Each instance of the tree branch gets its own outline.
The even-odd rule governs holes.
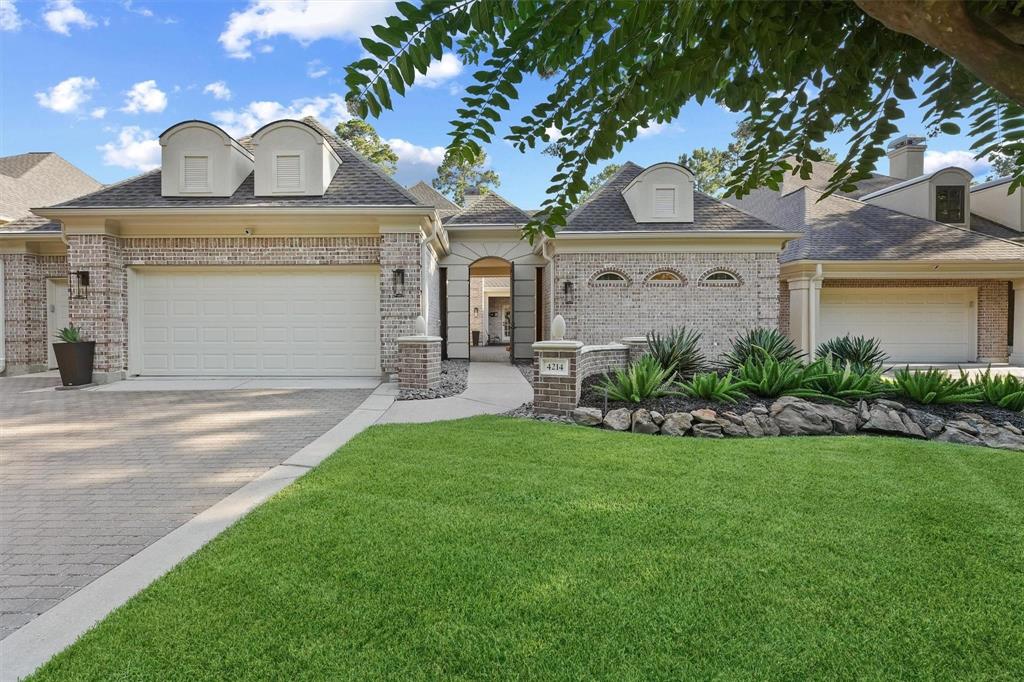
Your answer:
[[[1010,40],[1007,36],[972,18],[964,0],[856,0],[856,4],[866,13],[893,31],[912,36],[950,56],[985,83],[1019,104],[1024,105],[1024,47]]]

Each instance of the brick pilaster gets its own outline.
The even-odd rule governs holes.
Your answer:
[[[125,369],[127,340],[126,333],[127,285],[121,239],[110,235],[68,235],[68,272],[85,271],[89,272],[89,286],[86,298],[74,298],[69,301],[71,323],[82,329],[84,339],[97,342],[94,369],[100,381],[121,378]]]
[[[534,358],[534,411],[541,414],[567,415],[578,405],[581,385],[580,366],[580,351],[584,344],[574,341],[542,341],[533,344]],[[569,367],[566,375],[558,375],[545,366],[552,361],[565,361]]]
[[[441,336],[407,336],[397,338],[398,356],[398,375],[400,387],[404,389],[434,389],[440,385],[441,369]]]
[[[380,326],[382,367],[385,372],[394,372],[398,367],[398,355],[397,338],[414,333],[414,319],[423,313],[421,309],[422,269],[420,234],[403,232],[390,233],[382,232],[380,236]],[[399,269],[404,270],[404,282],[396,296],[394,274]]]

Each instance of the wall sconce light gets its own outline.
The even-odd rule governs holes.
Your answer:
[[[88,293],[90,282],[89,271],[75,271],[71,273],[70,283],[70,298],[75,299],[87,299]]]
[[[393,293],[395,297],[402,297],[405,284],[405,269],[395,269],[393,272]]]
[[[572,281],[565,281],[563,284],[563,291],[566,305],[572,305],[574,302],[574,285]]]

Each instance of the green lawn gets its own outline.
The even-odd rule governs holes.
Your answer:
[[[819,438],[716,441],[642,436],[489,417],[440,424],[378,427],[368,431],[109,617],[41,671],[37,679],[184,680],[510,678],[537,679],[936,679],[1020,679],[1024,674],[1024,455],[1007,452],[883,438]]]

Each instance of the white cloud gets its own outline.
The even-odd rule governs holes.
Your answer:
[[[393,10],[394,4],[390,2],[323,2],[315,0],[254,0],[245,10],[231,13],[225,28],[218,39],[230,57],[239,58],[251,58],[253,42],[283,35],[296,40],[305,45],[323,38],[356,38],[369,35],[371,26],[382,22]]]
[[[655,122],[649,123],[649,125],[639,128],[636,135],[641,138],[653,136],[660,134],[669,128],[668,124]]]
[[[545,132],[548,136],[551,142],[557,142],[564,137],[560,130],[554,126],[550,126],[545,129]]]
[[[95,119],[103,119],[107,112],[107,108],[103,107],[97,107],[90,112],[90,116]]]
[[[329,69],[324,65],[320,59],[315,59],[307,62],[307,76],[313,79],[321,78],[329,73]]]
[[[225,101],[230,100],[232,95],[231,91],[224,81],[218,81],[207,84],[202,92],[211,94],[216,99]]]
[[[395,152],[399,158],[395,178],[403,184],[411,184],[420,180],[429,180],[435,176],[437,167],[441,164],[445,155],[445,148],[441,146],[424,147],[399,138],[394,138],[384,140]]]
[[[97,23],[83,11],[74,4],[74,0],[51,0],[47,5],[47,11],[43,13],[43,18],[50,30],[66,36],[70,35],[70,27],[76,25],[82,28],[93,28]]]
[[[414,85],[430,88],[436,88],[448,81],[458,76],[462,71],[463,65],[459,59],[454,55],[450,53],[444,53],[441,58],[432,60],[427,69],[426,73],[421,75],[418,74]]]
[[[991,171],[991,163],[986,159],[975,160],[973,153],[963,150],[943,151],[927,150],[924,156],[924,173],[930,173],[946,167],[953,166],[961,167],[975,175],[981,175]]]
[[[0,31],[18,31],[21,27],[22,21],[17,9],[15,0],[0,0]]]
[[[162,17],[158,16],[150,9],[146,7],[136,7],[133,0],[122,0],[121,6],[128,12],[148,18],[155,19],[164,24],[173,24],[177,23],[177,19],[170,17]]]
[[[87,78],[79,76],[75,76],[62,81],[45,92],[36,92],[35,96],[40,106],[50,109],[59,113],[77,113],[82,105],[89,100],[91,96],[89,92],[97,87],[99,82],[94,78]]]
[[[269,122],[283,118],[300,119],[306,116],[314,116],[326,125],[332,128],[339,122],[352,118],[348,110],[344,97],[338,94],[331,94],[324,97],[313,97],[296,99],[287,105],[276,101],[253,101],[241,110],[223,110],[212,112],[212,119],[230,134],[237,137],[249,134]]]
[[[161,148],[158,140],[151,131],[143,130],[137,126],[129,126],[121,128],[117,140],[97,147],[99,151],[103,152],[103,159],[105,164],[143,171],[150,171],[160,166]]]
[[[136,83],[126,94],[125,106],[120,110],[129,113],[137,113],[141,112],[156,113],[162,112],[167,106],[167,95],[157,87],[155,79]]]

